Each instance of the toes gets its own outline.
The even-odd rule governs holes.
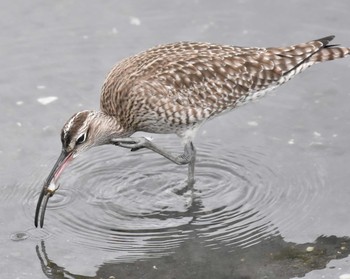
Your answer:
[[[135,151],[148,146],[148,142],[150,142],[145,138],[122,138],[118,139],[114,139],[113,142],[116,145],[125,148],[131,149],[131,151]]]
[[[122,142],[118,142],[117,145],[121,147],[133,149],[131,148],[135,148],[135,143],[128,143],[128,142],[126,143]]]

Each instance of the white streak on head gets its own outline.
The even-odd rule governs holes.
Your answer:
[[[66,135],[68,131],[69,131],[73,124],[75,120],[80,114],[89,111],[87,110],[83,110],[85,111],[81,111],[75,114],[75,116],[71,118],[69,122],[65,125],[63,130],[65,135]]]

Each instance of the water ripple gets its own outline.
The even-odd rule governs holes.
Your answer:
[[[52,236],[69,238],[77,244],[109,251],[125,251],[128,259],[167,254],[194,235],[208,247],[215,249],[223,245],[227,247],[248,247],[279,233],[275,223],[288,227],[295,224],[303,217],[285,213],[295,207],[307,208],[323,182],[316,166],[312,171],[306,164],[293,164],[285,170],[274,164],[275,160],[260,151],[244,148],[237,150],[216,144],[201,144],[198,150],[198,161],[196,167],[196,181],[193,196],[190,191],[180,195],[177,191],[186,188],[187,167],[174,165],[158,155],[148,151],[130,152],[117,155],[108,148],[97,149],[75,161],[64,174],[60,182],[61,186],[49,203],[44,230],[52,230]],[[28,200],[23,202],[34,208],[38,193],[34,192],[34,187],[29,187],[31,193]],[[35,191],[39,191],[36,184]]]

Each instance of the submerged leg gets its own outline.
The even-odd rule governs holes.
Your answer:
[[[190,154],[188,155],[190,159],[188,165],[188,182],[191,184],[195,183],[194,182],[194,174],[195,166],[196,154],[196,150],[192,142],[190,142],[185,145],[185,151],[183,152]]]
[[[192,142],[190,141],[186,143],[184,149],[184,153],[180,154],[175,154],[164,149],[156,145],[147,139],[143,137],[140,138],[120,138],[112,139],[110,143],[126,148],[131,149],[131,151],[135,151],[142,148],[146,148],[151,150],[159,154],[173,162],[179,165],[183,165],[188,164],[188,177],[189,183],[194,183],[194,170],[196,150]]]

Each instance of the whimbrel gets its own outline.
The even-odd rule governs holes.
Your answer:
[[[38,200],[35,215],[35,226],[38,226],[38,220],[40,215],[40,226],[43,226],[45,210],[48,200],[57,189],[55,183],[64,169],[76,156],[92,147],[107,144],[112,144],[133,150],[147,148],[163,156],[176,164],[188,164],[188,178],[191,183],[194,179],[195,150],[193,139],[199,127],[206,121],[264,95],[287,81],[313,64],[344,57],[350,54],[350,49],[328,44],[335,36],[330,36],[300,44],[286,47],[272,48],[241,47],[203,43],[182,42],[158,46],[123,60],[112,69],[103,84],[100,102],[101,111],[82,111],[75,114],[66,122],[61,131],[62,152],[46,180]],[[180,137],[184,144],[184,154],[173,154],[156,145],[147,139],[130,137],[136,131],[165,134],[174,133]]]

